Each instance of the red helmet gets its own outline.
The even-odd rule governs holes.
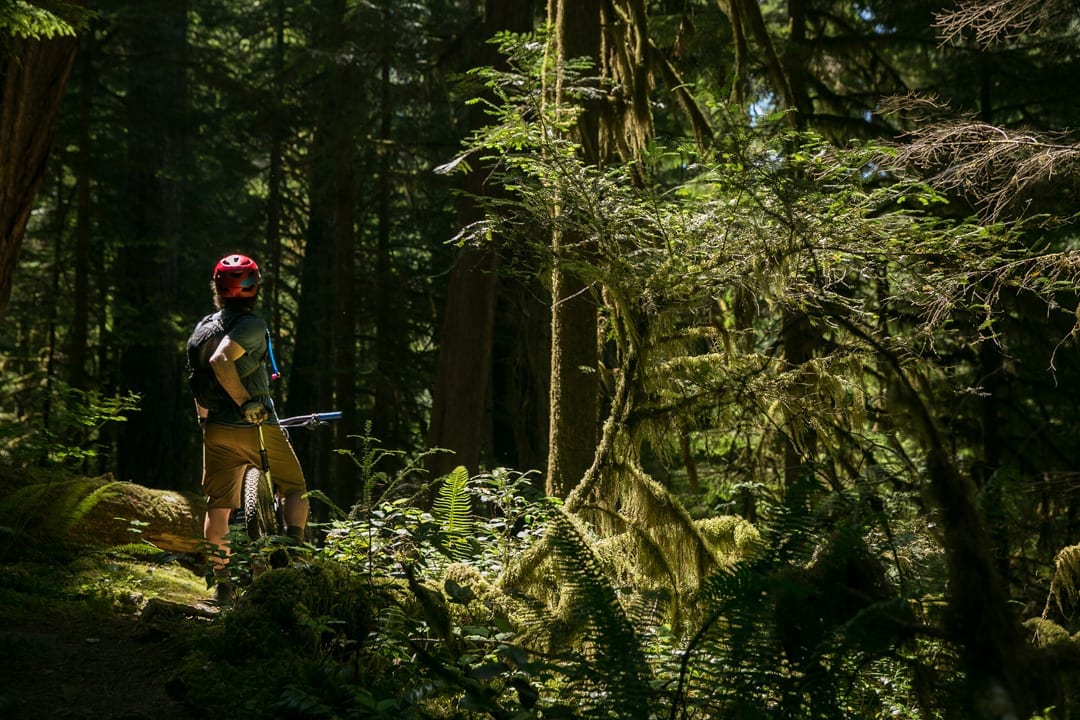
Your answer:
[[[234,254],[220,259],[214,268],[213,281],[221,297],[226,299],[239,298],[253,298],[257,293],[261,276],[257,265],[254,260],[244,255]]]

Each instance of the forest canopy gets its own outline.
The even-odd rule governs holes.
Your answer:
[[[322,519],[337,518],[340,548],[376,506],[412,528],[410,510],[431,509],[473,480],[476,520],[510,514],[491,478],[518,477],[515,500],[544,506],[519,542],[493,531],[480,569],[492,616],[524,619],[515,643],[555,659],[585,647],[589,668],[562,678],[503,674],[483,691],[462,681],[475,713],[567,711],[554,687],[589,698],[574,716],[604,716],[598,696],[617,701],[617,717],[896,717],[1072,717],[1076,587],[1078,382],[1077,211],[1080,183],[1075,92],[1080,7],[1070,0],[691,2],[579,1],[220,3],[201,8],[159,1],[134,5],[103,1],[47,30],[36,24],[67,6],[0,9],[0,33],[41,63],[2,61],[1,137],[21,138],[0,159],[0,273],[9,262],[11,283],[0,296],[0,459],[15,467],[44,467],[174,490],[198,490],[200,433],[183,379],[183,341],[210,304],[209,272],[222,254],[245,252],[264,268],[260,300],[284,373],[274,392],[282,415],[341,409],[334,431],[293,435]],[[456,594],[441,573],[479,549],[455,533],[424,563],[383,568],[418,593],[422,580]],[[496,562],[496,537],[515,549]]]

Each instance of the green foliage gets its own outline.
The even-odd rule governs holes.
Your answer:
[[[10,551],[16,550],[31,536],[44,544],[62,544],[69,541],[69,531],[110,493],[118,483],[99,479],[56,479],[28,485],[16,490],[0,500],[0,523],[14,531],[5,550]]]
[[[100,456],[105,443],[103,432],[108,424],[126,422],[127,415],[139,409],[139,397],[131,392],[109,396],[95,390],[83,391],[54,378],[36,398],[34,411],[23,417],[14,417],[0,429],[0,458],[22,465],[36,464],[61,466],[73,470],[82,469],[90,461]]]
[[[574,517],[528,498],[530,491],[508,472],[499,471],[469,480],[479,490],[473,500],[501,498],[499,508],[517,508],[511,515],[482,504],[473,518],[481,552],[446,565],[439,521],[399,506],[368,516],[374,527],[339,525],[313,559],[259,575],[234,609],[225,613],[212,641],[191,660],[186,676],[204,702],[226,702],[235,718],[260,718],[292,713],[315,717],[365,716],[460,717],[662,718],[672,716],[830,718],[941,717],[922,705],[926,654],[938,657],[933,670],[942,689],[958,684],[955,661],[942,643],[911,634],[920,622],[935,623],[934,597],[902,595],[883,560],[888,546],[867,544],[856,497],[835,497],[810,483],[791,494],[787,505],[769,509],[770,523],[758,531],[742,530],[754,554],[709,578],[700,591],[685,636],[658,625],[656,609],[642,606],[631,588],[615,585],[593,534]],[[559,602],[549,605],[530,598],[527,586],[502,588],[496,558],[520,556],[548,542]],[[708,534],[731,541],[741,524],[727,521]],[[370,542],[381,561],[369,566]],[[505,541],[504,553],[488,547]],[[504,520],[519,531],[506,533]]]
[[[634,620],[591,550],[589,537],[565,515],[552,514],[550,503],[539,497],[526,476],[499,469],[470,479],[457,470],[445,479],[444,512],[429,514],[386,500],[370,511],[333,525],[325,545],[308,561],[257,575],[234,609],[226,613],[211,643],[189,662],[187,679],[203,702],[243,697],[242,707],[229,703],[230,714],[240,718],[280,717],[282,712],[314,717],[370,716],[441,717],[461,716],[598,718],[655,716],[654,681]],[[497,589],[496,580],[505,560],[517,556],[539,541],[542,534],[552,539],[563,605],[553,610]],[[460,508],[473,503],[471,551],[448,565],[448,532],[465,514]]]
[[[704,615],[683,651],[675,700],[686,712],[714,717],[759,717],[778,712],[785,718],[921,717],[918,686],[923,669],[912,649],[910,631],[917,625],[916,610],[927,598],[904,598],[892,587],[878,554],[861,540],[865,529],[846,523],[832,529],[821,524],[822,516],[806,512],[801,503],[821,495],[796,493],[797,502],[774,510],[756,555],[716,574],[703,586],[700,601]],[[955,668],[950,676],[939,663],[942,684],[958,682]],[[813,503],[824,513],[829,505]],[[935,652],[945,652],[938,643]]]
[[[208,3],[190,13],[189,116],[169,118],[194,132],[172,137],[189,154],[160,178],[183,177],[183,230],[185,260],[204,262],[222,239],[276,255],[272,292],[283,338],[323,324],[300,322],[303,307],[322,320],[333,303],[312,293],[331,287],[355,291],[357,367],[324,369],[356,380],[362,413],[384,387],[397,389],[375,407],[394,439],[419,436],[425,417],[448,230],[446,174],[490,164],[488,218],[463,230],[455,240],[499,249],[504,284],[546,275],[550,231],[569,231],[586,240],[569,265],[596,293],[606,365],[588,370],[631,389],[597,487],[576,515],[553,514],[524,477],[501,469],[473,479],[456,473],[429,484],[418,461],[364,439],[352,457],[363,480],[356,505],[335,510],[319,559],[340,565],[312,583],[330,594],[363,595],[374,627],[355,622],[349,607],[302,594],[301,575],[258,575],[274,542],[238,549],[233,566],[243,586],[303,602],[271,610],[289,629],[238,622],[235,638],[259,651],[239,672],[214,657],[208,696],[245,699],[235,716],[510,716],[961,717],[959,647],[943,639],[951,585],[942,552],[980,542],[992,544],[1020,608],[1043,598],[1048,580],[1064,635],[1075,632],[1077,514],[1072,511],[1077,448],[1076,294],[1075,149],[1058,143],[1054,154],[1031,154],[1006,131],[972,138],[906,110],[885,118],[880,95],[931,86],[982,116],[1064,128],[1077,123],[1068,90],[1075,65],[1074,23],[1064,23],[1029,49],[1020,36],[1006,38],[1005,51],[935,44],[927,3],[876,2],[815,13],[802,43],[782,3],[759,3],[770,33],[792,38],[780,63],[813,74],[807,132],[794,131],[756,57],[719,58],[745,45],[717,3],[694,2],[655,23],[650,72],[698,93],[717,132],[708,148],[684,142],[666,90],[652,98],[659,139],[633,164],[583,165],[571,130],[582,109],[556,106],[541,79],[551,54],[545,34],[497,36],[511,67],[470,72],[462,91],[494,121],[437,174],[424,172],[448,156],[460,111],[443,92],[446,36],[470,37],[446,4],[356,4],[329,29],[305,5]],[[125,77],[152,83],[160,66],[122,66],[141,20],[126,7],[105,18],[79,97],[59,129],[60,147],[74,148],[89,131],[89,170],[69,164],[82,153],[61,152],[35,213],[3,342],[3,454],[25,463],[109,462],[101,429],[128,409],[104,401],[137,332],[171,343],[177,310],[204,303],[202,279],[168,302],[163,323],[125,323],[143,299],[128,292],[124,258],[142,251],[141,194],[127,195],[131,138],[148,131],[117,115]],[[312,171],[355,168],[357,214],[348,281],[316,265],[332,214]],[[42,389],[79,329],[99,351],[93,379],[103,396],[80,398]],[[62,500],[12,494],[9,516],[61,527],[101,498],[61,490]],[[900,147],[852,139],[912,125],[938,140],[910,168],[962,181],[945,187],[898,166]],[[79,327],[55,289],[67,284],[82,228],[97,267],[88,279],[89,329]],[[0,32],[36,38],[68,31],[52,19],[61,4],[0,4]],[[1027,222],[994,225],[972,219],[979,204],[1013,192],[1025,168],[1042,174],[1041,197],[1017,197]],[[576,62],[566,73],[567,96],[614,107],[624,99]],[[973,487],[942,509],[926,490],[931,462],[944,462]],[[665,551],[694,536],[738,564],[714,573]],[[967,510],[989,525],[991,542],[954,531],[951,514]],[[669,489],[687,489],[690,467],[701,469],[692,524]],[[673,587],[697,592],[681,618],[659,621]],[[68,203],[76,178],[92,185],[88,218]],[[1060,665],[1030,681],[1052,683],[1076,667],[1057,641]],[[356,92],[327,93],[325,79],[355,71]],[[514,571],[537,548],[545,564],[531,577]],[[329,375],[287,390],[306,403]],[[732,91],[757,107],[715,101]],[[327,159],[311,140],[335,137]],[[95,124],[79,128],[74,113],[85,108]],[[433,513],[417,500],[437,486]]]
[[[95,13],[82,6],[60,0],[38,0],[31,2],[24,0],[4,0],[0,5],[0,36],[7,36],[40,40],[63,36],[73,36],[86,27]]]
[[[363,680],[352,673],[362,669],[348,661],[357,644],[367,637],[372,615],[368,589],[343,567],[324,563],[314,563],[267,571],[259,576],[234,610],[230,611],[190,659],[186,673],[192,697],[204,705],[228,707],[233,718],[278,718],[287,710],[305,707],[312,712],[305,717],[333,717],[317,711],[335,704],[339,712],[365,693]]]
[[[568,688],[578,698],[580,717],[647,718],[652,704],[650,682],[651,676],[642,648],[642,643],[613,586],[593,552],[587,535],[568,515],[554,514],[549,530],[552,544],[558,558],[557,567],[563,606],[559,619],[572,624],[574,641],[570,647],[580,646],[581,668],[568,670]]]
[[[448,555],[455,560],[465,559],[470,553],[473,530],[472,511],[468,489],[469,477],[468,470],[463,466],[458,466],[444,478],[439,486],[437,496],[432,508],[432,513],[441,530],[442,543]]]

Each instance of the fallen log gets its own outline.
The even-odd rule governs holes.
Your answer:
[[[164,551],[179,553],[200,553],[203,548],[202,527],[205,514],[205,499],[195,493],[148,488],[134,483],[115,481],[109,474],[95,478],[69,478],[41,480],[18,488],[0,502],[0,525],[17,536],[39,541],[67,540],[78,543],[112,547],[137,543],[148,543]]]
[[[192,493],[153,489],[129,482],[113,482],[102,488],[97,499],[84,515],[70,528],[69,537],[74,540],[109,546],[135,542],[147,542],[163,550],[181,553],[197,553],[203,549],[203,519],[205,515],[205,498]]]

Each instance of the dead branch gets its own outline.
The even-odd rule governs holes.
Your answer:
[[[935,14],[934,26],[940,30],[942,44],[954,42],[969,29],[973,31],[978,44],[985,47],[994,43],[1012,41],[1026,34],[1033,34],[1055,25],[1056,20],[1069,18],[1077,12],[1077,6],[1074,0],[961,0],[955,9]]]
[[[1069,141],[1063,134],[1054,134],[1014,131],[975,121],[961,120],[931,124],[906,136],[909,142],[899,147],[896,161],[899,167],[917,171],[936,189],[958,195],[970,201],[984,219],[993,221],[1029,214],[1031,205],[1036,198],[1053,201],[1055,195],[1066,195],[1062,199],[1070,203],[1075,200],[1075,178],[1080,170],[1080,145]]]
[[[956,41],[968,29],[974,30],[976,43],[984,46],[999,42],[1006,42],[1025,35],[1032,35],[1046,28],[1053,27],[1059,19],[1066,19],[1077,13],[1076,0],[981,0],[960,0],[955,9],[935,14],[934,27],[941,29],[942,44]]]

